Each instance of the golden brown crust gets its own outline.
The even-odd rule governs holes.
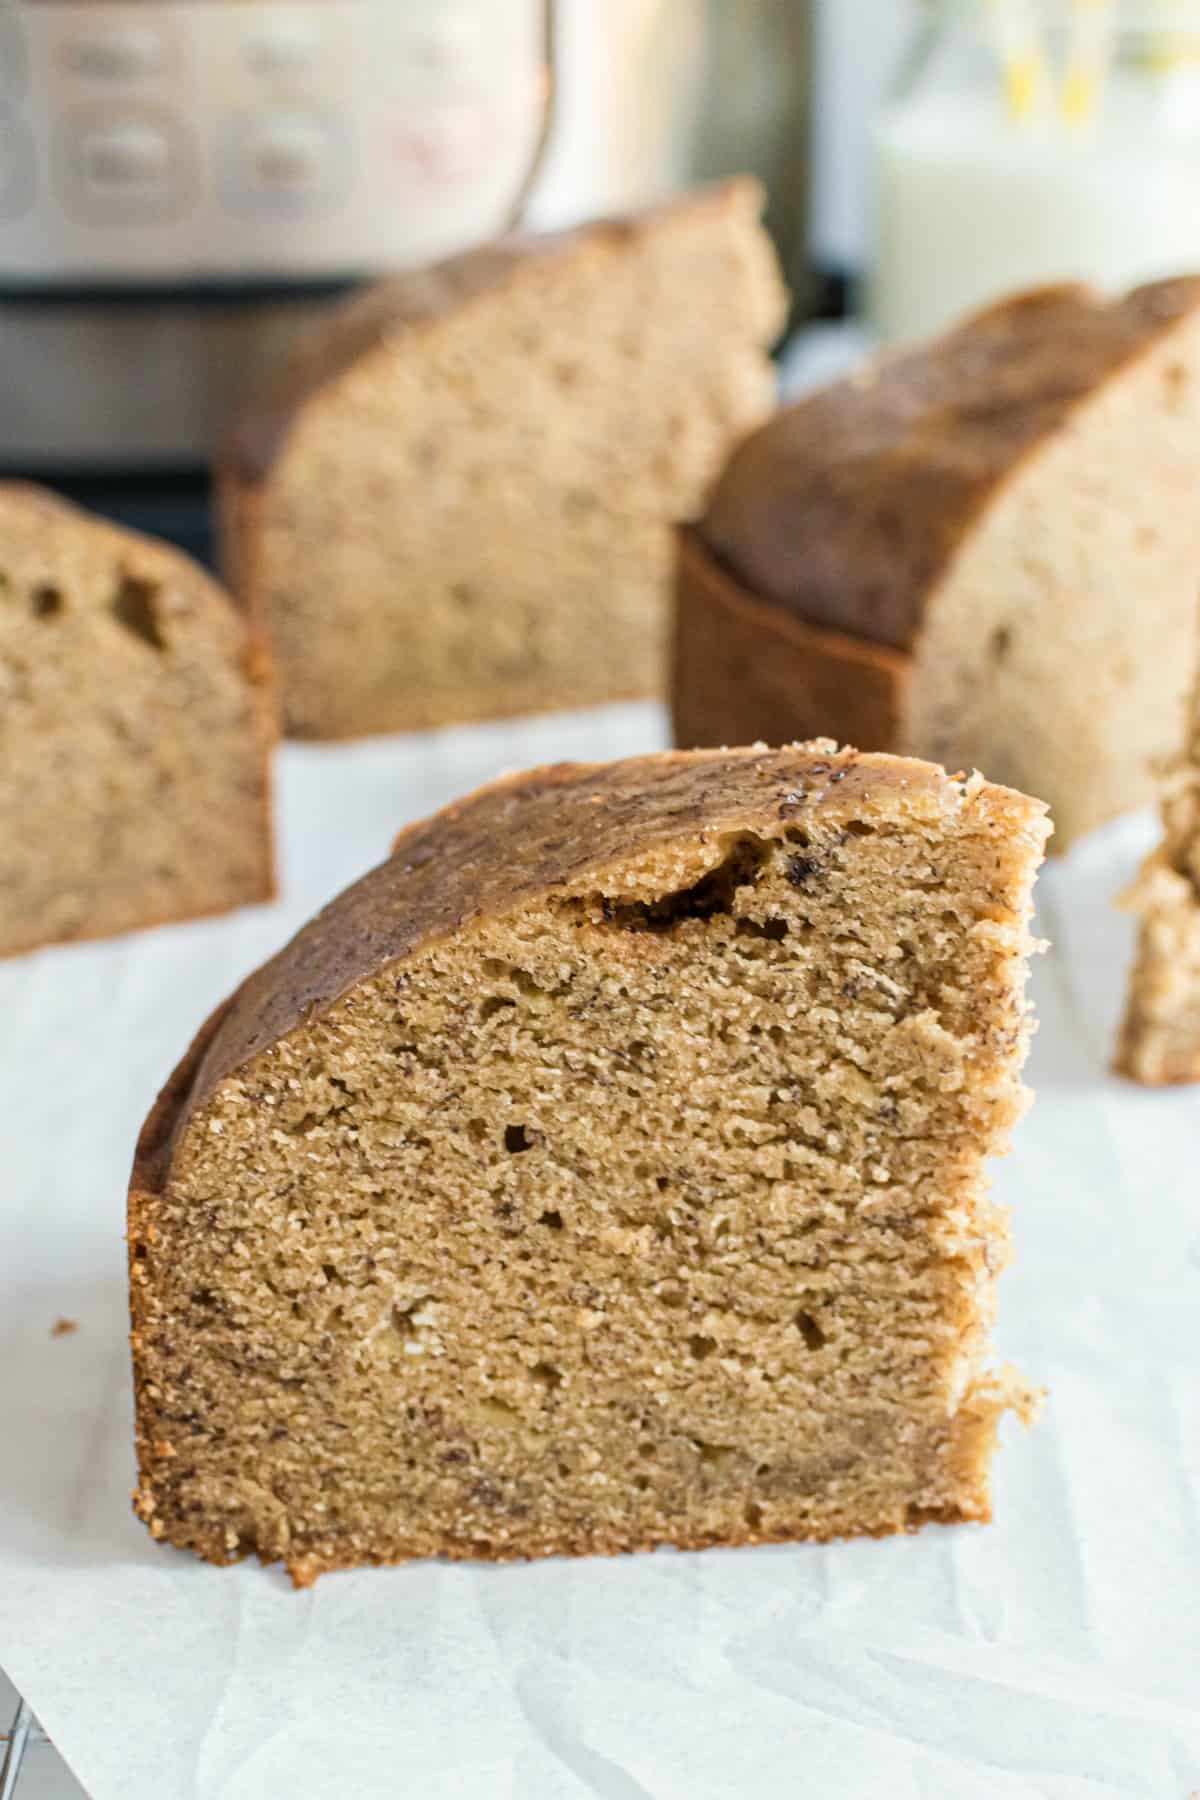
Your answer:
[[[389,859],[336,898],[275,957],[250,977],[201,1034],[163,1095],[139,1146],[136,1182],[150,1192],[161,1190],[178,1131],[224,1078],[280,1038],[321,1016],[355,985],[475,919],[507,913],[598,868],[709,830],[763,829],[812,805],[850,813],[868,791],[884,786],[959,803],[960,783],[933,765],[880,755],[864,755],[818,742],[776,751],[763,748],[662,752],[614,763],[549,765],[492,783],[402,833]],[[994,787],[987,792],[1016,819],[1028,821],[1046,814],[1042,802]]]
[[[671,695],[675,743],[687,748],[743,742],[761,736],[774,743],[825,733],[871,752],[896,746],[912,664],[903,652],[812,626],[749,593],[709,552],[695,528],[682,527],[677,534],[677,585]]]
[[[584,1556],[642,1554],[665,1548],[689,1551],[801,1542],[823,1543],[861,1538],[881,1539],[916,1532],[928,1524],[990,1523],[993,1515],[987,1492],[979,1491],[962,1504],[910,1508],[903,1519],[872,1524],[848,1520],[841,1526],[819,1528],[799,1523],[772,1528],[751,1528],[725,1533],[665,1532],[638,1538],[603,1533],[555,1538],[536,1551],[509,1548],[492,1540],[468,1540],[432,1535],[414,1540],[393,1555],[342,1557],[309,1552],[281,1559],[294,1588],[300,1590],[312,1587],[321,1575],[362,1567],[399,1567],[415,1560],[437,1557],[450,1562],[475,1561],[501,1564],[530,1561],[541,1555]],[[248,1548],[228,1549],[216,1534],[200,1540],[181,1530],[178,1521],[162,1522],[145,1504],[140,1490],[134,1493],[135,1509],[157,1539],[191,1551],[219,1567],[229,1567],[256,1554],[260,1563],[266,1566],[280,1559]]]
[[[223,494],[236,496],[239,483],[258,485],[267,478],[295,418],[310,399],[388,337],[425,327],[480,296],[491,293],[528,271],[588,244],[622,244],[649,231],[694,218],[698,211],[721,211],[742,206],[749,192],[761,206],[760,186],[749,177],[737,177],[626,216],[592,221],[573,229],[543,234],[517,234],[481,246],[428,267],[409,271],[368,287],[334,310],[250,400],[233,425],[219,456],[218,483]]]
[[[892,355],[782,411],[734,452],[698,530],[709,548],[747,589],[809,623],[907,651],[920,630],[927,596],[995,489],[1107,381],[1130,366],[1200,307],[1200,276],[1151,284],[1111,303],[1076,285],[1041,289],[988,308],[932,342]]]
[[[665,1547],[685,1551],[803,1542],[824,1543],[865,1537],[878,1540],[919,1530],[927,1524],[991,1523],[991,1506],[985,1502],[977,1508],[941,1507],[914,1509],[903,1523],[848,1526],[843,1530],[781,1529],[698,1535],[665,1534],[636,1541],[592,1538],[557,1542],[543,1554],[580,1556],[599,1554],[613,1556],[648,1553]],[[466,1560],[505,1563],[533,1560],[528,1552],[506,1551],[502,1546],[431,1538],[426,1543],[394,1558],[325,1559],[309,1555],[285,1560],[285,1567],[295,1590],[311,1587],[321,1575],[351,1568],[401,1566],[410,1561],[434,1556],[453,1562]],[[224,1566],[243,1558],[217,1556],[208,1558]]]

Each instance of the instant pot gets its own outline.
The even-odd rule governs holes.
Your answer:
[[[455,251],[505,228],[517,211],[544,142],[550,108],[551,8],[539,0],[0,0],[0,468],[22,474],[178,469],[206,460],[245,381],[333,295],[364,278]]]

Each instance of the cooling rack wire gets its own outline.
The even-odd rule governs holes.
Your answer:
[[[17,1709],[8,1732],[0,1732],[0,1800],[15,1800],[27,1750],[45,1748],[50,1741],[35,1718],[26,1701],[18,1695]]]

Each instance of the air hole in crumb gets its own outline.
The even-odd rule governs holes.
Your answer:
[[[643,1459],[653,1459],[656,1455],[656,1445],[651,1442],[644,1441],[639,1444],[639,1453]]]
[[[326,1281],[330,1283],[337,1282],[339,1279],[338,1269],[332,1264],[327,1262],[322,1264],[322,1272]]]
[[[788,935],[788,924],[784,919],[772,918],[762,922],[747,918],[738,918],[736,925],[736,931],[739,936],[760,938],[776,942],[784,940]]]
[[[467,1129],[468,1134],[473,1141],[477,1143],[484,1141],[489,1135],[489,1130],[485,1121],[479,1118],[473,1118],[468,1121]]]
[[[563,1219],[561,1213],[556,1209],[549,1209],[542,1212],[539,1216],[538,1223],[554,1230],[563,1230]]]
[[[58,616],[64,611],[64,599],[61,589],[53,584],[41,584],[32,591],[31,602],[33,614],[38,619],[50,619]]]
[[[958,928],[962,922],[959,916],[955,911],[947,909],[942,911],[940,915],[940,922],[944,925],[952,929]]]
[[[1011,650],[1013,641],[1012,629],[1004,624],[995,628],[991,634],[989,641],[989,654],[994,662],[1000,664],[1006,660]]]
[[[752,1529],[756,1530],[763,1524],[763,1510],[758,1503],[751,1501],[746,1504],[744,1511],[745,1522]]]
[[[515,1000],[502,996],[491,996],[481,1004],[479,1016],[482,1023],[486,1023],[500,1012],[514,1009],[516,1005]]]
[[[504,1146],[506,1151],[512,1154],[522,1153],[531,1148],[531,1143],[524,1125],[510,1125],[505,1128],[504,1137]]]
[[[807,832],[797,827],[792,826],[787,828],[784,834],[785,841],[798,847],[806,849],[811,847],[811,840]]]
[[[531,1378],[552,1391],[562,1386],[564,1377],[561,1372],[556,1368],[544,1362],[539,1362],[531,1369]]]
[[[477,1411],[483,1421],[497,1427],[508,1429],[521,1418],[517,1409],[505,1401],[494,1397],[487,1397],[478,1402]]]
[[[167,646],[160,627],[157,609],[159,585],[125,574],[121,579],[111,604],[111,611],[118,623],[157,652],[165,651]]]
[[[693,1440],[698,1453],[700,1462],[705,1465],[724,1466],[736,1455],[732,1446],[708,1443],[701,1440]]]
[[[703,1360],[715,1352],[717,1344],[715,1339],[701,1335],[694,1335],[689,1338],[689,1349],[693,1357],[698,1360]]]
[[[557,1473],[560,1478],[565,1479],[569,1478],[571,1471],[568,1464],[560,1462],[557,1466]]]
[[[844,828],[844,836],[860,837],[875,835],[875,827],[867,822],[855,820],[848,823]]]
[[[289,1135],[296,1136],[305,1136],[315,1129],[319,1121],[313,1113],[307,1113],[295,1124],[286,1128]]]
[[[637,1490],[644,1492],[648,1490],[652,1485],[649,1477],[645,1475],[639,1475],[634,1478],[634,1485]]]
[[[813,1351],[821,1350],[827,1342],[826,1335],[811,1314],[801,1308],[795,1315],[795,1324],[808,1350]]]
[[[661,1175],[655,1178],[655,1184],[659,1192],[666,1191],[670,1186],[670,1179]]]
[[[762,1478],[770,1474],[771,1466],[769,1463],[763,1463],[756,1466],[755,1474],[757,1478]]]

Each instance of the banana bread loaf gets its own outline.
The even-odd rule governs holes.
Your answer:
[[[766,350],[783,321],[784,297],[751,181],[735,181],[628,220],[600,222],[566,234],[504,241],[370,289],[322,325],[236,424],[217,476],[227,568],[235,586],[266,619],[280,669],[286,729],[297,736],[342,737],[660,693],[664,684],[673,520],[694,513],[733,442],[770,409],[774,384]]]
[[[1050,802],[1059,846],[1153,793],[1152,764],[1179,743],[1186,676],[1194,660],[1200,540],[1200,279],[1181,279],[1143,288],[1114,303],[1072,286],[1010,298],[926,345],[891,355],[780,413],[734,453],[699,524],[681,533],[673,697],[676,741],[685,746],[830,733],[869,748],[905,751],[956,766],[976,767]]]
[[[34,487],[0,483],[0,954],[58,941],[99,936],[264,900],[273,891],[267,768],[275,719],[265,656],[241,611],[199,567],[170,547],[94,518]]]
[[[993,1280],[1007,1258],[1007,1216],[988,1200],[984,1158],[1003,1149],[1023,1103],[1027,913],[1047,826],[1040,802],[926,765],[817,744],[545,768],[494,784],[401,835],[391,859],[337,899],[212,1017],[163,1093],[143,1132],[131,1183],[129,1233],[140,1513],[154,1535],[223,1563],[248,1552],[284,1560],[299,1585],[332,1567],[439,1553],[503,1557],[891,1532],[931,1520],[985,1519],[996,1417],[1030,1398],[1016,1377],[988,1366]]]
[[[1147,861],[1127,899],[1139,919],[1138,946],[1116,1058],[1117,1071],[1150,1086],[1200,1080],[1200,682],[1193,695],[1187,745],[1168,773],[1162,798],[1164,832],[1161,843]]]

